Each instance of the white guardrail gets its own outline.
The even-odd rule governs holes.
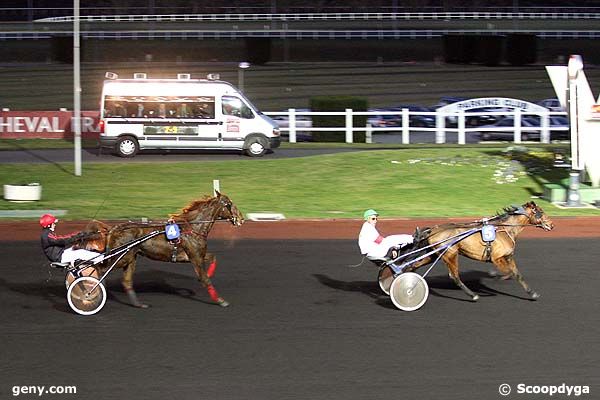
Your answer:
[[[280,129],[283,135],[287,134],[291,143],[297,142],[297,132],[345,132],[345,143],[354,143],[354,132],[366,132],[366,143],[371,143],[372,133],[401,132],[402,137],[401,144],[410,144],[410,135],[417,132],[435,132],[435,143],[441,144],[446,143],[446,133],[454,133],[458,134],[458,144],[465,144],[467,133],[502,132],[513,133],[513,141],[520,144],[524,136],[529,136],[533,133],[540,133],[539,142],[544,143],[550,143],[550,133],[558,131],[569,131],[569,126],[550,126],[550,116],[566,116],[566,112],[524,112],[519,109],[509,110],[473,112],[461,111],[452,113],[431,111],[430,112],[414,111],[405,108],[400,111],[355,111],[351,109],[335,112],[323,112],[303,111],[292,109],[280,112],[264,112],[264,114],[274,118],[280,125]],[[369,122],[365,127],[353,126],[353,116],[364,116],[376,118],[382,116],[397,116],[400,121],[395,122],[396,126],[372,126]],[[512,117],[514,122],[513,126],[468,126],[467,121],[471,118],[485,117],[498,117],[496,118]],[[344,126],[336,127],[318,127],[312,125],[312,116],[344,116],[345,122]],[[435,120],[435,126],[422,126],[422,123],[415,123],[411,125],[410,118],[416,116],[429,117]],[[523,118],[532,116],[540,119],[540,126],[523,126]],[[284,120],[278,120],[277,116],[283,116]],[[297,117],[308,117],[300,121]]]
[[[227,22],[246,21],[252,22],[261,21],[282,21],[363,20],[421,20],[484,19],[600,19],[600,12],[469,12],[405,12],[339,13],[259,13],[193,14],[127,15],[88,15],[80,16],[80,21],[85,22],[192,22],[201,21],[206,22],[223,21]],[[74,16],[62,16],[58,17],[50,17],[36,20],[35,22],[73,22]]]

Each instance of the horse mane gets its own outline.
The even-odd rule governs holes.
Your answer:
[[[178,213],[169,214],[169,217],[173,219],[183,219],[188,221],[196,216],[194,215],[189,215],[192,213],[205,208],[203,207],[215,198],[206,195],[201,198],[194,200],[186,206],[182,208],[180,212]]]
[[[519,210],[519,207],[513,205],[502,208],[502,211],[496,212],[496,213],[493,217],[493,219],[502,219],[507,217],[513,214],[518,210]]]
[[[422,240],[427,239],[428,235],[435,229],[447,230],[449,229],[474,228],[482,225],[483,219],[470,222],[454,223],[453,222],[436,225],[430,228],[422,229],[419,235],[414,235],[415,240]],[[511,205],[503,208],[502,211],[497,211],[491,218],[487,218],[488,221],[502,221],[511,216],[516,214],[521,209],[537,206],[534,202],[529,202],[521,206]]]

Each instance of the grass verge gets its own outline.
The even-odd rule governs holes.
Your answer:
[[[543,147],[498,146],[494,147],[446,148],[413,148],[345,153],[288,159],[245,159],[225,161],[158,163],[89,163],[85,165],[83,177],[74,177],[71,164],[0,164],[2,184],[36,182],[43,184],[42,200],[35,203],[0,202],[0,210],[39,209],[68,209],[67,219],[104,219],[163,218],[203,195],[211,193],[213,179],[220,179],[222,191],[230,196],[243,212],[279,212],[290,218],[359,218],[365,208],[375,208],[385,217],[431,217],[488,216],[510,204],[521,204],[541,194],[545,182],[556,182],[566,177],[566,170],[552,168],[552,152]],[[550,215],[600,215],[599,210],[561,210],[540,199],[536,199]]]

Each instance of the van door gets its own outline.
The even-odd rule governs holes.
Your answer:
[[[221,98],[221,111],[223,115],[224,125],[221,135],[223,146],[230,147],[241,148],[244,142],[246,135],[252,131],[256,116],[250,107],[240,97],[228,95]]]

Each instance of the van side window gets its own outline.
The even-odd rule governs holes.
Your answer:
[[[238,117],[246,119],[251,119],[255,117],[253,112],[240,98],[233,96],[222,96],[222,111],[223,115],[229,115]]]
[[[215,96],[108,96],[105,98],[104,113],[104,117],[151,118],[176,118],[215,119]]]

